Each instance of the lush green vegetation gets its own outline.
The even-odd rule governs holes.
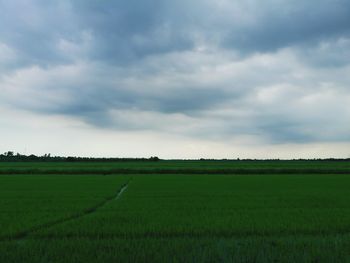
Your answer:
[[[350,161],[343,160],[341,161],[322,160],[306,161],[305,160],[295,161],[291,160],[283,161],[274,160],[268,161],[249,160],[243,161],[224,160],[218,161],[201,160],[187,161],[173,161],[161,160],[159,161],[131,161],[109,162],[15,162],[0,162],[0,174],[90,174],[169,174],[263,174],[303,174],[307,173],[322,174],[350,174]]]
[[[350,174],[311,174],[189,175],[163,175],[157,174],[139,175],[33,175],[0,175],[0,262],[350,262]],[[281,168],[297,165],[308,169],[314,165],[328,170],[327,164],[314,162],[250,162],[262,169]],[[104,164],[62,163],[54,169],[91,169],[97,165],[99,169],[109,169],[120,165],[133,168],[135,163],[108,163]],[[198,165],[204,165],[206,169],[219,170],[219,163],[207,161],[181,162],[160,161],[158,165],[196,169]],[[23,169],[51,169],[56,164],[20,163],[19,167]],[[336,169],[348,169],[349,163],[329,163]],[[246,162],[220,162],[225,166],[239,165],[245,169]],[[160,169],[152,163],[141,163],[142,169]],[[8,163],[2,163],[0,169],[12,169]]]
[[[19,176],[1,176],[0,179],[0,239],[13,238],[19,237],[42,226],[48,225],[77,216],[81,215],[102,204],[110,198],[115,196],[122,186],[126,183],[128,178],[123,176],[113,177],[91,176],[67,176],[63,175],[57,176]]]

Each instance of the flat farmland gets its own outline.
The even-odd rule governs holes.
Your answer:
[[[350,174],[350,161],[273,161],[256,161],[252,160],[244,161],[212,161],[206,160],[202,161],[196,160],[186,160],[170,161],[163,160],[159,161],[129,161],[107,162],[35,162],[0,162],[0,174],[6,175],[13,174],[102,174],[153,174],[233,174],[306,174]]]
[[[177,169],[181,166],[189,170],[202,171],[201,162],[190,163],[170,161],[165,163],[161,162],[147,163],[85,163],[41,163],[0,164],[1,170],[22,169],[24,174],[0,174],[0,262],[350,262],[350,174],[345,173],[349,166],[348,162],[332,162],[328,164],[306,163],[280,163],[258,162],[258,169],[268,169],[262,174],[220,174],[224,166],[236,169],[235,165],[240,165],[240,169],[255,169],[243,162],[223,163],[221,167],[219,162],[204,162],[209,174],[170,174],[149,173],[148,170]],[[148,172],[136,174],[129,173],[73,174],[32,174],[33,168],[45,171],[79,171],[90,169],[113,171],[116,166]],[[337,174],[289,172],[298,169],[318,169],[343,171]],[[290,173],[276,173],[268,174],[269,169],[286,170]]]

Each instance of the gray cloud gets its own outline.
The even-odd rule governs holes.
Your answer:
[[[224,43],[229,47],[235,47],[247,52],[256,52],[273,51],[280,48],[297,45],[303,45],[307,44],[314,45],[323,40],[328,39],[337,38],[341,36],[349,36],[350,32],[350,2],[341,0],[337,1],[322,0],[318,1],[295,2],[289,1],[267,1],[256,3],[256,20],[252,23],[241,28],[233,29],[228,36],[224,36]]]
[[[69,63],[73,57],[67,50],[67,46],[76,47],[75,55],[84,44],[86,49],[79,54],[83,57],[116,63],[127,63],[151,55],[161,54],[173,51],[190,50],[201,44],[222,46],[243,53],[273,51],[279,48],[306,43],[316,43],[325,39],[349,36],[350,8],[349,2],[344,0],[332,1],[327,0],[296,3],[287,0],[279,1],[253,1],[249,4],[244,1],[191,1],[192,3],[154,0],[142,1],[115,1],[108,3],[93,1],[53,1],[49,3],[39,0],[32,1],[0,2],[2,22],[0,26],[1,40],[17,50],[23,62],[42,65],[50,65],[58,63]]]
[[[81,120],[94,127],[115,130],[148,130],[223,141],[244,136],[259,138],[271,144],[291,142],[302,143],[324,141],[349,141],[350,127],[343,121],[350,118],[350,113],[347,106],[350,102],[350,64],[348,52],[350,43],[350,5],[346,0],[295,2],[286,0],[276,1],[186,1],[115,1],[108,3],[97,1],[62,1],[23,0],[14,2],[0,1],[0,86],[1,92],[0,103],[6,107],[20,109],[46,115],[59,115]]]

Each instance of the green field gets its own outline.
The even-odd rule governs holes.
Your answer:
[[[164,161],[145,163],[1,163],[0,168],[3,172],[0,176],[0,262],[350,262],[350,173],[345,173],[350,166],[348,162],[210,162]],[[237,169],[265,169],[264,174],[214,174],[214,170]],[[112,174],[115,168],[138,169],[141,174]],[[343,171],[338,174],[300,173],[311,169]],[[186,170],[202,171],[207,169],[209,174],[177,174],[180,168]],[[176,174],[141,173],[146,170],[158,171],[164,169],[175,169]],[[267,171],[298,170],[295,174],[268,174]],[[22,169],[22,175],[4,172]],[[82,174],[86,169],[92,169],[96,174]],[[32,174],[33,169],[41,169],[40,175]],[[82,172],[71,175],[66,173],[73,170]],[[44,171],[55,171],[59,174],[45,174]],[[111,171],[108,175],[97,171]]]
[[[130,161],[108,162],[0,162],[0,174],[6,175],[11,174],[82,174],[122,174],[126,173],[131,174],[167,174],[171,173],[176,174],[247,174],[278,174],[282,173],[299,174],[311,173],[316,174],[350,174],[350,161],[252,161],[201,161],[197,160],[191,161],[170,161],[162,160],[160,161]]]

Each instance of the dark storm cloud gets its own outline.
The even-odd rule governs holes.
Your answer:
[[[55,114],[61,114],[79,117],[91,124],[107,127],[123,128],[113,118],[109,117],[109,110],[116,110],[122,111],[131,109],[142,112],[142,111],[159,112],[165,114],[170,114],[179,113],[192,115],[203,110],[209,110],[217,105],[226,101],[229,97],[227,92],[223,90],[205,89],[197,89],[182,87],[177,88],[176,91],[168,92],[164,94],[157,94],[156,90],[149,93],[140,93],[136,91],[131,91],[127,89],[111,87],[106,87],[102,89],[86,88],[83,93],[80,89],[72,88],[66,90],[72,100],[67,100],[54,104],[47,104],[43,107],[39,107],[35,104],[31,106],[32,110],[40,112]]]
[[[17,50],[23,62],[42,65],[48,65],[60,63],[68,63],[72,58],[59,48],[60,41],[64,40],[76,45],[82,45],[84,32],[90,35],[90,45],[85,55],[91,59],[98,59],[115,63],[126,63],[137,60],[145,56],[165,53],[173,51],[190,50],[195,47],[199,38],[210,44],[217,44],[227,48],[232,48],[243,53],[271,51],[288,46],[318,41],[329,38],[335,38],[349,35],[350,13],[350,2],[344,0],[330,1],[330,0],[294,2],[290,1],[254,1],[249,5],[242,1],[222,1],[221,6],[214,1],[200,1],[196,0],[190,3],[183,1],[176,2],[155,0],[139,1],[113,1],[109,2],[93,1],[48,1],[37,0],[27,1],[21,0],[16,2],[10,1],[0,1],[0,8],[1,22],[0,26],[1,40]]]
[[[79,46],[83,44],[83,38],[84,34],[89,36],[89,46],[84,55],[89,59],[96,59],[121,64],[136,60],[147,55],[157,54],[177,50],[191,49],[193,45],[190,34],[186,36],[186,32],[177,32],[176,24],[169,23],[174,17],[164,11],[165,2],[156,0],[144,1],[115,1],[107,3],[99,1],[55,1],[49,2],[40,0],[26,1],[22,0],[14,2],[0,1],[1,24],[0,25],[1,41],[14,48],[21,57],[20,62],[26,65],[31,64],[46,66],[71,62],[72,58],[58,47],[61,40],[67,41],[71,44]]]
[[[256,20],[251,24],[233,29],[230,33],[223,37],[225,46],[230,47],[237,48],[242,51],[248,52],[260,52],[273,51],[280,48],[296,45],[315,44],[320,41],[330,39],[335,39],[342,36],[349,36],[350,32],[350,2],[343,0],[333,1],[325,0],[319,1],[265,1],[260,7],[256,14]]]
[[[160,53],[178,49],[187,48],[187,40],[173,36],[172,28],[163,28],[166,26],[163,12],[164,8],[164,2],[159,0],[141,1],[131,0],[133,1],[114,1],[107,4],[99,1],[78,1],[73,3],[73,8],[78,15],[78,20],[81,28],[90,32],[94,37],[93,49],[90,54],[92,58],[100,59],[119,63],[134,60],[148,54]]]
[[[193,1],[192,3],[154,0],[141,2],[135,0],[131,1],[115,1],[107,5],[97,1],[83,2],[73,2],[74,9],[77,14],[81,29],[91,30],[96,42],[91,56],[120,63],[141,58],[148,55],[164,53],[179,50],[190,50],[196,45],[197,38],[204,39],[209,44],[216,44],[229,49],[234,49],[241,53],[268,52],[288,46],[308,44],[314,44],[325,39],[349,36],[350,30],[350,2],[343,0],[333,1],[327,0],[302,2],[280,1],[253,1],[253,7],[243,4],[236,4],[232,1],[224,1],[223,7],[218,8],[216,2],[204,1]],[[232,13],[227,12],[221,13],[226,6],[229,11],[232,7]],[[244,21],[246,16],[251,17],[249,22]],[[235,3],[245,3],[243,0]]]
[[[62,37],[67,38],[75,39],[79,32],[75,25],[74,17],[69,14],[69,5],[53,1],[51,2],[38,0],[30,1],[21,0],[17,1],[0,1],[0,41],[8,45],[18,53],[18,66],[27,65],[54,65],[68,62],[68,58],[57,49],[57,45]]]
[[[350,36],[350,2],[344,0],[294,1],[289,0],[245,1],[217,1],[203,0],[183,1],[158,0],[102,1],[94,0],[58,1],[28,0],[8,1],[0,0],[0,86],[2,93],[0,101],[13,107],[48,114],[56,114],[75,117],[95,126],[125,129],[159,128],[163,124],[157,119],[160,115],[165,118],[178,114],[192,127],[190,135],[215,133],[224,136],[247,134],[261,135],[274,142],[346,139],[348,128],[337,119],[332,117],[341,114],[350,116],[344,107],[334,107],[349,102],[348,75]],[[328,121],[318,117],[325,114],[321,109],[311,112],[317,105],[318,95],[327,104],[328,90],[333,90],[329,117],[338,129],[324,133],[317,131]],[[121,116],[125,112],[131,116],[135,113],[149,114],[144,124],[138,125],[139,120]],[[309,111],[308,118],[295,117]],[[208,112],[218,112],[213,119]],[[177,126],[187,126],[182,123]]]

